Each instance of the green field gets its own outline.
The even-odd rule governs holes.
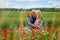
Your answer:
[[[27,14],[32,12],[30,11],[19,11],[21,12],[15,11],[1,11],[0,14],[0,25],[1,25],[5,22],[12,24],[16,23],[17,24],[21,25],[22,24],[23,26],[24,22],[27,22],[28,19]],[[46,22],[51,19],[52,20],[57,21],[58,24],[60,24],[59,19],[60,21],[60,12],[43,12],[41,13],[43,18],[44,22]],[[25,23],[25,25],[26,25],[26,24]]]
[[[31,11],[0,11],[0,30],[1,32],[0,32],[0,35],[1,35],[0,38],[1,38],[1,40],[3,39],[3,37],[1,37],[2,36],[2,31],[1,31],[2,29],[7,28],[9,30],[9,33],[7,35],[11,35],[9,36],[10,37],[10,39],[8,38],[8,40],[32,40],[32,37],[35,37],[36,40],[38,40],[38,39],[40,40],[39,37],[41,38],[41,40],[48,40],[49,39],[49,40],[53,40],[54,39],[54,40],[59,40],[59,38],[57,39],[57,36],[60,33],[60,30],[58,31],[56,30],[54,31],[54,33],[50,33],[49,31],[48,34],[47,33],[45,34],[44,33],[41,33],[39,34],[38,31],[36,35],[33,35],[33,33],[31,33],[31,31],[29,31],[29,29],[23,27],[27,27],[28,18],[27,15],[28,13],[33,13]],[[60,26],[60,12],[43,12],[41,13],[42,14],[43,22],[44,24],[43,24],[44,27],[47,27],[47,25],[49,21],[51,22],[50,20],[52,20],[52,24],[54,24],[55,25],[56,22],[58,24],[58,26]],[[19,36],[20,34],[19,33],[22,33],[18,31],[18,32],[16,32],[14,30],[17,29],[17,27],[22,26],[23,28],[26,29],[26,33],[24,33],[24,35],[30,34],[29,35],[32,34],[32,36],[25,36],[25,37],[22,37],[22,35],[21,36]],[[56,36],[56,38],[54,37],[54,38],[50,38],[53,34],[56,34],[57,32],[59,32],[57,35],[55,35]],[[16,37],[16,35],[20,37]],[[24,32],[25,30],[21,31]],[[52,32],[52,31],[51,31]],[[18,34],[17,34],[18,33]],[[40,36],[39,35],[40,35]],[[39,37],[38,36],[39,36]],[[16,38],[15,37],[16,37]],[[6,40],[7,40],[7,39]]]

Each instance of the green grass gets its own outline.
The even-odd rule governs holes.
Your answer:
[[[22,36],[20,30],[16,34],[14,30],[17,30],[17,28],[18,26],[23,26],[23,28],[24,28],[22,32],[25,32],[26,31],[26,33],[30,35],[31,34],[32,34],[31,31],[29,31],[29,29],[27,29],[27,21],[28,21],[28,17],[27,16],[28,13],[33,13],[31,11],[20,11],[19,13],[18,11],[2,11],[0,12],[0,35],[3,35],[1,30],[5,28],[8,28],[9,31],[9,34],[8,35],[10,35],[11,38],[10,40],[14,40],[15,39],[15,40],[19,39],[22,40],[23,38],[24,40],[26,39],[26,40],[29,40],[29,39],[32,40],[32,37],[35,37],[35,39],[38,39],[38,36],[40,36],[41,40],[46,40],[47,39],[47,40],[49,39],[52,40],[53,38],[51,38],[52,35],[55,34],[55,32],[53,33],[48,32],[48,34],[46,32],[45,35],[44,34],[43,32],[39,34],[38,32],[36,35],[28,36],[27,37],[24,37],[24,38]],[[47,26],[47,22],[52,22],[50,20],[52,20],[55,23],[56,22],[58,23],[58,25],[60,25],[60,12],[43,12],[41,13],[43,18],[43,22],[44,22],[44,27],[46,27]],[[0,36],[2,40],[2,36]],[[15,36],[17,39],[14,38]],[[19,37],[16,37],[16,35]],[[60,33],[60,30],[59,30]],[[24,38],[26,38],[24,39]],[[26,28],[25,28],[26,27]],[[52,31],[51,31],[52,32]],[[58,32],[58,31],[57,31]],[[25,35],[26,35],[26,34]],[[21,35],[21,36],[20,35]],[[57,35],[56,35],[57,36]],[[14,39],[13,39],[14,38]],[[9,40],[9,39],[8,39]],[[57,39],[56,40],[57,40]]]
[[[21,12],[15,11],[1,11],[0,14],[0,22],[1,20],[0,24],[3,24],[1,23],[7,22],[11,24],[16,22],[17,20],[17,24],[18,22],[20,26],[23,22],[25,22],[26,20],[26,23],[28,19],[27,14],[29,13],[33,13],[30,11],[19,11]],[[52,21],[54,17],[55,18],[55,22],[56,21],[60,24],[59,20],[60,22],[60,17],[59,19],[60,15],[60,12],[43,12],[41,13],[44,21],[46,22],[51,19]]]

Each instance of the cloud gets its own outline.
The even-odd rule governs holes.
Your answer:
[[[60,8],[60,1],[56,0],[54,1],[49,1],[47,2],[49,6],[57,8]]]
[[[48,1],[48,5],[49,4],[55,3],[52,1]]]
[[[8,8],[19,8],[17,9],[24,7],[19,4],[14,2],[9,2],[8,4]]]
[[[41,1],[39,0],[14,0],[17,1],[26,2],[30,2]]]
[[[12,0],[0,0],[0,2],[5,2],[10,1]]]
[[[8,2],[6,2],[2,1],[4,2],[0,1],[0,8],[5,8],[3,7],[7,8],[8,4]]]
[[[7,4],[9,4],[11,0],[0,0],[0,8],[8,8],[9,5]]]
[[[21,4],[14,2],[10,0],[0,0],[0,8],[25,8],[23,9],[28,8],[28,9],[31,8],[43,8],[41,7],[50,8],[55,7],[56,8],[60,8],[60,1],[53,1],[51,0],[47,2],[47,3],[43,5],[44,4],[40,4],[36,3],[38,4],[34,3],[31,3],[32,2],[36,1],[34,2],[39,1],[41,0],[15,0],[18,1],[22,1],[27,2],[25,1],[30,1],[30,3],[32,4],[26,4],[28,5],[24,4],[23,6],[21,2]]]
[[[56,8],[60,8],[60,1],[56,1],[55,6]]]

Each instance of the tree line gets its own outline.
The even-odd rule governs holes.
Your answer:
[[[60,12],[60,8],[33,8],[27,9],[19,8],[21,9],[11,8],[0,8],[0,11],[4,11],[2,10],[9,11],[25,11],[23,10],[27,11],[31,11],[33,9],[38,9],[44,12]]]

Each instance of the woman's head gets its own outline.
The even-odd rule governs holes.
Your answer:
[[[35,10],[36,18],[40,18],[41,16],[41,11],[39,10]]]
[[[42,11],[33,9],[32,12],[32,17],[41,18],[42,17],[41,12]]]

